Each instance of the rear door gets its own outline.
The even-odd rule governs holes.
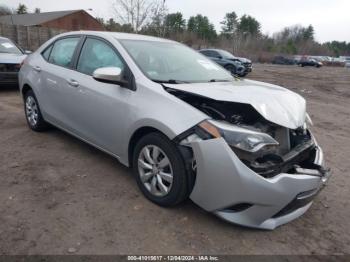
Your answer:
[[[43,83],[41,92],[40,90],[41,102],[45,111],[45,118],[49,121],[60,126],[61,127],[71,131],[75,120],[70,116],[71,107],[75,102],[72,96],[76,91],[77,87],[71,80],[76,73],[72,70],[74,58],[77,48],[82,40],[82,36],[69,36],[58,40],[51,46],[46,49],[43,53],[43,57],[47,60],[44,66],[36,69],[41,71],[40,72]]]

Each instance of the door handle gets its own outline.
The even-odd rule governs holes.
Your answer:
[[[79,85],[79,83],[75,80],[71,80],[73,79],[69,80],[68,79],[68,84],[73,87],[78,87]]]
[[[33,69],[37,72],[41,72],[41,68],[38,66],[34,66]]]

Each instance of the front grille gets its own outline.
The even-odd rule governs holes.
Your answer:
[[[18,64],[0,64],[0,72],[19,72],[20,69],[20,65]]]
[[[252,63],[243,63],[243,65],[247,68],[251,68],[252,67]]]

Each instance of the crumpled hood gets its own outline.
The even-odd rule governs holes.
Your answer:
[[[304,98],[297,94],[284,88],[274,85],[256,81],[248,80],[235,80],[231,82],[203,83],[189,84],[181,84],[177,85],[173,84],[165,84],[173,89],[174,89],[198,95],[220,101],[242,103],[251,105],[267,120],[274,123],[291,129],[295,129],[301,127],[305,123],[306,111],[306,103]]]
[[[4,53],[0,53],[0,63],[13,64],[21,64],[24,59],[25,59],[27,55],[21,54],[14,54]]]

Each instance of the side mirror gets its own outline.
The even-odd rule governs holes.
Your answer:
[[[115,84],[125,87],[128,85],[128,82],[122,79],[122,69],[118,67],[103,67],[105,68],[100,68],[96,69],[93,73],[93,77],[96,81],[100,81],[101,82]]]
[[[28,50],[26,50],[25,49],[24,54],[28,55],[32,54],[32,51]]]
[[[224,57],[220,56],[217,56],[218,59],[222,59]]]

